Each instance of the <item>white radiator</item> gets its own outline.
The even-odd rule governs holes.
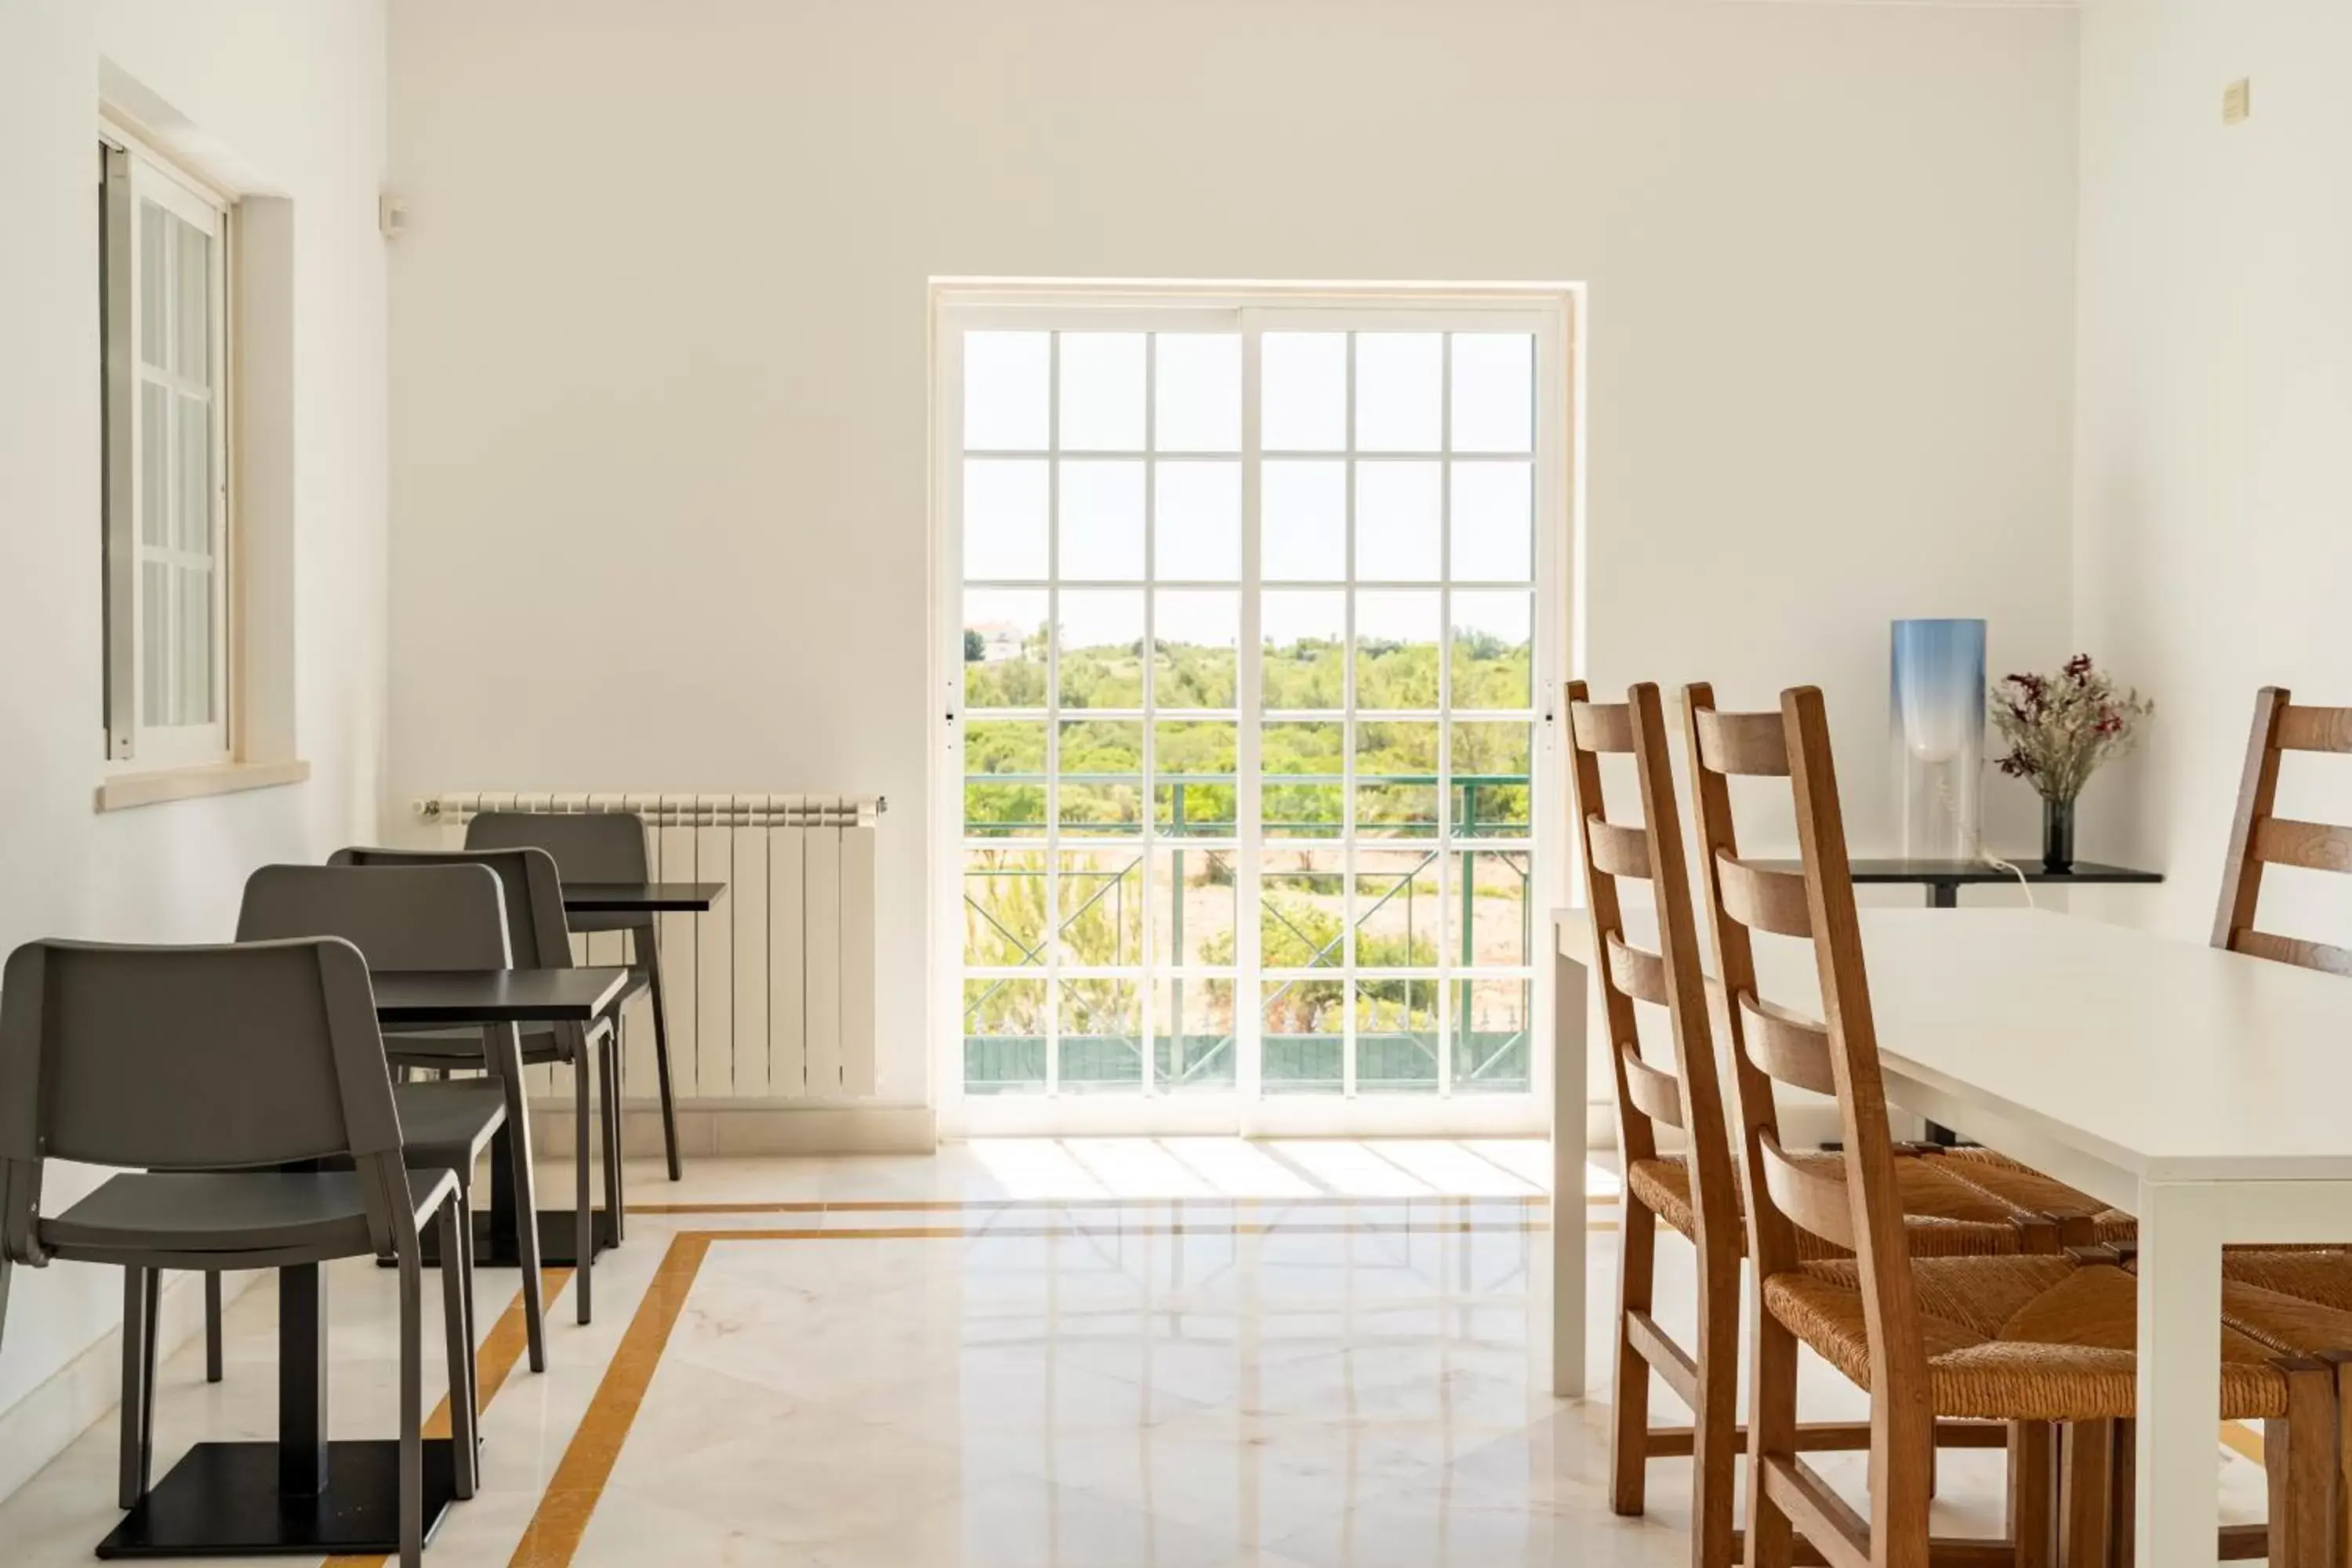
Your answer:
[[[874,1096],[876,1082],[875,850],[877,820],[887,805],[880,798],[789,795],[535,794],[446,794],[415,803],[417,814],[440,826],[450,847],[462,845],[465,824],[478,811],[632,812],[645,818],[654,881],[725,883],[727,891],[709,913],[657,916],[675,1090],[680,1100],[749,1102],[844,1100]],[[654,1035],[646,1001],[641,994],[627,1016],[623,1061],[628,1100],[646,1103],[655,1095]],[[626,962],[627,935],[599,931],[573,938],[577,961],[603,964]],[[566,1070],[540,1088],[559,1097],[570,1092]]]

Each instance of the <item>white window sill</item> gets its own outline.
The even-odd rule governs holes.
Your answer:
[[[270,762],[234,762],[175,767],[113,775],[103,780],[96,790],[95,809],[101,813],[163,804],[174,801],[299,784],[309,780],[311,764],[302,760]]]

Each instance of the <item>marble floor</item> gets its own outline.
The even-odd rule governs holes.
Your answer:
[[[1549,1397],[1544,1296],[1551,1242],[1543,1144],[1520,1141],[1298,1142],[1000,1140],[946,1147],[936,1157],[692,1162],[679,1184],[633,1163],[628,1239],[597,1265],[595,1323],[576,1325],[568,1287],[550,1303],[550,1372],[520,1367],[514,1276],[484,1269],[478,1282],[486,1412],[483,1491],[454,1508],[426,1556],[445,1568],[727,1564],[745,1568],[1340,1568],[1683,1563],[1686,1464],[1655,1465],[1649,1518],[1616,1519],[1606,1505],[1605,1397],[1569,1404]],[[199,1437],[268,1437],[274,1421],[274,1300],[266,1278],[230,1306],[226,1381],[208,1386],[194,1348],[170,1358],[159,1398],[158,1475]],[[0,1506],[0,1560],[26,1566],[82,1563],[113,1523],[114,1422],[106,1420]],[[388,1435],[394,1404],[390,1278],[363,1264],[332,1271],[332,1430],[339,1436]],[[1991,1534],[2000,1529],[1999,1456],[1957,1455],[1941,1476],[1939,1531]],[[1593,1205],[1585,1233],[1596,1303],[1612,1299],[1614,1207]],[[1864,1402],[1832,1372],[1813,1366],[1804,1394],[1809,1415],[1860,1414]],[[1667,1241],[1660,1319],[1687,1327],[1687,1250]],[[2260,1470],[2220,1454],[2232,1514],[2261,1509]],[[1606,1378],[1607,1315],[1591,1323],[1591,1363]],[[428,1342],[427,1399],[442,1385]]]

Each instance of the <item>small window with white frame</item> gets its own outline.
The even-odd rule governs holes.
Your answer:
[[[105,710],[107,756],[149,769],[222,762],[231,756],[229,623],[232,604],[228,473],[230,395],[227,273],[231,201],[152,155],[128,136],[101,138],[101,319],[104,438]]]

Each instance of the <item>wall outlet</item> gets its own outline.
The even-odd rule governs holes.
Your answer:
[[[2247,120],[2251,112],[2251,98],[2250,79],[2240,79],[2226,85],[2222,97],[2222,121],[2225,125],[2235,125]]]

